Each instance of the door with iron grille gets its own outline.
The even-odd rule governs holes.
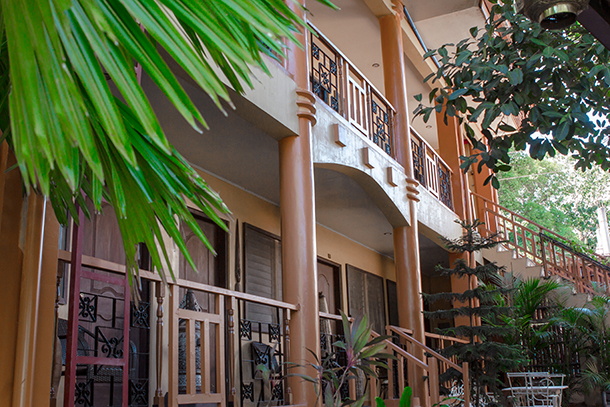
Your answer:
[[[57,318],[58,345],[62,347],[62,360],[64,367],[64,407],[81,406],[86,407],[109,406],[148,406],[150,402],[149,394],[150,328],[150,282],[142,280],[141,299],[137,304],[131,301],[130,286],[124,271],[125,257],[119,230],[113,210],[107,205],[100,214],[90,208],[91,220],[80,214],[80,226],[74,225],[72,232],[68,303],[67,319]],[[141,268],[147,268],[146,250],[142,247],[140,252]]]

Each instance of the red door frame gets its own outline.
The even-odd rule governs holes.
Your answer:
[[[65,383],[64,388],[64,407],[74,407],[75,401],[76,379],[76,364],[103,365],[122,366],[122,406],[128,407],[129,381],[129,348],[130,304],[130,288],[127,273],[122,277],[115,277],[82,270],[83,230],[82,226],[86,220],[84,213],[79,206],[78,210],[79,220],[78,225],[74,221],[73,228],[71,254],[71,275],[69,297],[68,326],[67,333]],[[81,278],[85,278],[124,287],[124,313],[123,358],[111,358],[95,356],[80,356],[77,354],[78,338],[80,287]]]

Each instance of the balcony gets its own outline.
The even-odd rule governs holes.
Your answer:
[[[310,35],[310,82],[313,93],[333,110],[347,120],[353,128],[371,140],[389,156],[394,158],[394,151],[392,143],[395,109],[360,71],[321,33],[314,26],[310,25],[313,32]]]
[[[449,167],[429,144],[411,127],[411,143],[413,159],[413,174],[422,187],[429,191],[432,195],[450,209],[453,210],[452,179],[452,172]]]

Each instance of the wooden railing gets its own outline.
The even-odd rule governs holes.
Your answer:
[[[425,405],[432,406],[441,402],[439,375],[447,368],[452,368],[462,374],[464,407],[469,407],[470,403],[469,370],[467,363],[458,364],[446,358],[408,334],[404,328],[388,325],[386,329],[386,334],[394,338],[394,341],[388,339],[385,341],[388,351],[396,357],[396,361],[389,361],[388,366],[387,387],[387,398],[396,398],[401,394],[407,382],[405,371],[414,371],[414,367],[421,368],[428,377],[426,393],[422,396],[426,398]],[[376,381],[371,381],[371,403],[378,392]],[[414,355],[423,355],[422,359]],[[374,338],[380,335],[373,333]]]
[[[231,403],[236,406],[259,402],[265,404],[272,399],[274,404],[289,405],[288,390],[285,381],[285,369],[290,341],[288,326],[292,313],[298,311],[295,305],[271,299],[181,279],[164,284],[157,273],[139,269],[140,278],[155,285],[154,295],[156,299],[156,318],[150,318],[150,351],[154,365],[144,382],[153,381],[155,404],[164,403],[164,394],[168,392],[168,406],[187,404],[208,403],[221,406]],[[102,279],[124,280],[125,266],[101,259],[82,255],[82,266],[87,269],[83,275],[91,277],[100,273]],[[272,369],[273,388],[265,387],[260,374],[255,373],[255,367],[262,364]],[[154,309],[152,294],[149,302],[139,304],[141,309],[146,311],[146,316],[137,317],[149,324],[148,313]],[[60,249],[58,258],[61,265],[70,263],[71,253]],[[163,332],[164,319],[169,327],[169,337]],[[163,377],[168,377],[168,389],[163,384]],[[143,311],[136,310],[132,315],[132,320]],[[135,390],[149,391],[147,383],[145,390],[135,386]],[[130,357],[130,373],[134,370]],[[164,357],[164,348],[170,350]]]
[[[392,141],[395,109],[363,74],[320,31],[310,24],[311,29],[316,33],[310,33],[310,80],[312,92],[335,111],[346,119],[352,126],[370,139],[386,153],[390,156],[394,156]]]
[[[259,402],[266,403],[272,400],[281,405],[289,404],[285,370],[290,340],[288,328],[291,313],[297,311],[297,306],[288,303],[180,279],[170,285],[172,317],[169,324],[170,337],[169,406],[196,403],[226,403],[225,377],[229,378],[228,382],[234,405]],[[263,364],[271,371],[272,385],[265,384],[255,368]],[[229,370],[225,375],[225,357],[230,357]],[[228,326],[225,326],[225,308],[228,316]],[[194,304],[190,297],[197,300]]]
[[[415,179],[435,197],[448,207],[453,210],[453,197],[451,177],[453,173],[449,167],[429,144],[411,127],[411,141],[413,165],[413,171]]]
[[[429,348],[433,349],[438,352],[444,351],[444,349],[457,343],[464,344],[468,343],[468,340],[436,334],[427,332],[425,332],[426,344]],[[444,362],[440,362],[440,367],[439,374],[443,374],[450,366]],[[457,356],[453,356],[448,358],[453,363],[457,364]],[[408,332],[404,332],[408,334]]]
[[[498,233],[515,252],[518,257],[526,258],[543,267],[545,277],[557,276],[572,283],[577,291],[583,293],[594,293],[602,289],[610,294],[610,267],[604,264],[603,260],[593,255],[587,255],[566,244],[567,239],[548,229],[476,193],[472,193],[471,201],[474,212],[474,216],[486,223],[480,233],[487,235],[491,233]]]

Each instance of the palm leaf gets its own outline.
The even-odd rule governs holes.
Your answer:
[[[228,90],[215,70],[217,66],[238,93],[252,84],[250,67],[257,67],[268,73],[263,55],[284,50],[284,39],[295,41],[299,25],[303,23],[298,6],[293,7],[281,0],[95,0],[0,0],[0,130],[14,152],[27,191],[37,191],[49,197],[58,219],[65,224],[68,212],[77,220],[77,207],[85,208],[85,196],[99,211],[103,198],[115,209],[124,244],[128,271],[136,271],[136,245],[144,242],[150,250],[153,266],[160,272],[170,264],[163,240],[164,232],[174,241],[189,263],[195,268],[180,232],[180,223],[187,225],[212,250],[185,203],[186,197],[225,231],[219,213],[230,213],[222,201],[169,143],[148,100],[136,77],[134,65],[138,63],[190,125],[197,130],[205,126],[204,118],[186,93],[162,56],[161,49],[173,58],[181,67],[221,109],[221,99],[230,103]],[[328,0],[317,0],[331,6]]]

